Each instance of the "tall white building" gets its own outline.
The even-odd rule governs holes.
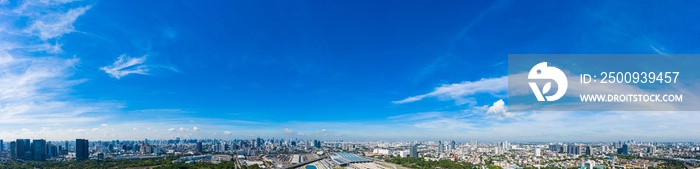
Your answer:
[[[535,156],[539,157],[540,155],[541,157],[541,149],[538,147],[536,147],[535,150]]]

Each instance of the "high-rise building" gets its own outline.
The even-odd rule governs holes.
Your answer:
[[[88,160],[89,158],[89,141],[86,139],[76,139],[76,159],[79,160]]]
[[[196,151],[199,153],[203,153],[203,146],[201,141],[198,141],[196,144]]]
[[[590,156],[594,155],[593,154],[593,151],[591,146],[586,146],[585,151],[585,155]]]
[[[410,152],[410,157],[413,158],[418,158],[418,149],[417,151],[418,144],[415,144],[411,147]]]
[[[58,150],[58,146],[54,145],[48,145],[48,156],[49,158],[53,158],[58,157],[59,153]]]
[[[577,155],[581,154],[581,147],[577,145],[575,145],[571,144],[573,145],[568,145],[567,148],[567,154],[570,154]]]
[[[444,152],[444,146],[442,142],[443,141],[438,141],[437,152],[437,153],[441,153]]]
[[[28,139],[22,139],[22,144],[25,146],[22,146],[22,159],[25,160],[32,160],[32,145],[30,140]],[[20,153],[18,152],[17,152],[18,154]]]
[[[29,139],[17,139],[16,142],[16,152],[17,157],[16,159],[26,160],[30,160],[32,159],[31,146],[30,142],[31,143]]]
[[[11,141],[10,144],[10,158],[14,160],[18,159],[17,158],[16,149],[17,151],[16,147],[16,143],[15,141]]]
[[[32,151],[33,159],[38,161],[42,161],[46,159],[47,153],[46,141],[43,139],[34,139],[31,146],[32,147]]]
[[[321,141],[317,140],[313,140],[315,141],[313,143],[314,147],[319,148],[321,148]]]
[[[536,147],[535,150],[535,156],[539,157],[540,155],[541,157],[541,149],[538,147]]]
[[[650,154],[654,154],[656,151],[656,147],[652,146],[648,147],[647,148],[647,153]]]
[[[559,153],[567,153],[568,148],[567,145],[560,145],[559,148]]]
[[[503,151],[504,150],[509,150],[510,149],[510,145],[509,145],[508,141],[504,141],[502,144]]]
[[[261,148],[263,145],[264,141],[263,139],[258,137],[256,140],[256,148]],[[321,146],[317,147],[317,148],[321,148],[319,147]]]
[[[0,157],[4,157],[4,143],[2,139],[0,139]]]
[[[454,140],[450,142],[450,150],[455,150],[456,148],[456,143]]]
[[[628,155],[629,155],[629,148],[628,144],[623,144],[622,147],[617,149],[617,154]]]

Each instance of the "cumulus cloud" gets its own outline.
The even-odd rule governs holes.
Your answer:
[[[472,102],[469,98],[465,98],[468,96],[481,93],[500,94],[507,90],[507,81],[508,83],[507,75],[499,78],[485,78],[478,81],[465,81],[460,83],[450,84],[445,84],[439,87],[435,88],[432,92],[425,94],[414,96],[408,97],[404,99],[391,102],[397,104],[403,104],[418,101],[427,98],[432,97],[436,97],[440,99],[447,100],[447,99],[456,101],[457,104],[463,104]]]
[[[109,125],[107,124],[103,124],[105,123],[101,124],[101,126],[105,127]]]
[[[171,131],[169,132],[175,131],[175,128],[170,128],[166,131]]]
[[[487,114],[495,114],[500,115],[504,117],[511,118],[515,117],[516,115],[513,113],[508,112],[504,102],[502,99],[499,100],[493,103],[494,104],[487,109]]]
[[[224,130],[223,135],[231,135],[231,132],[229,131],[225,131]]]
[[[193,127],[193,131],[198,131],[200,129],[197,127]]]
[[[99,69],[104,71],[104,72],[117,79],[119,79],[130,74],[138,74],[147,75],[148,70],[147,66],[143,64],[147,56],[144,56],[136,58],[132,58],[125,55],[120,55],[117,59],[112,65],[102,67]]]

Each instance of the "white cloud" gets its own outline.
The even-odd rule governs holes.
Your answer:
[[[171,131],[169,132],[175,131],[175,128],[170,128],[166,131]]]
[[[101,67],[100,69],[117,79],[119,79],[130,74],[138,74],[147,75],[148,70],[147,66],[143,64],[147,56],[144,56],[136,58],[132,58],[125,55],[120,55],[117,59],[112,65],[108,66]]]
[[[446,99],[455,100],[459,104],[463,104],[473,102],[472,99],[465,97],[472,95],[481,93],[500,94],[507,90],[507,81],[508,83],[507,75],[499,78],[487,78],[472,82],[473,81],[465,81],[460,83],[452,84],[445,84],[439,87],[435,88],[432,92],[425,94],[414,96],[409,97],[402,100],[393,101],[394,104],[403,104],[418,101],[430,97],[436,97],[440,99]]]
[[[508,112],[504,102],[502,99],[499,100],[493,103],[494,104],[487,109],[487,114],[495,114],[500,115],[504,117],[511,118],[515,117],[516,115],[513,113]]]
[[[225,131],[224,130],[223,135],[231,135],[231,132],[229,131]]]
[[[200,129],[197,127],[193,127],[193,131],[198,131]]]
[[[138,131],[138,128],[133,128],[132,131]]]
[[[73,23],[77,20],[78,17],[82,15],[92,7],[90,6],[83,7],[72,9],[65,13],[52,13],[43,15],[38,18],[25,30],[25,32],[38,34],[41,40],[45,40],[55,38],[74,31]]]
[[[70,124],[79,125],[104,119],[106,114],[86,114],[110,111],[118,104],[107,102],[98,102],[70,97],[71,88],[87,80],[72,78],[73,70],[80,60],[76,58],[68,59],[61,56],[61,45],[56,39],[63,35],[74,31],[73,23],[90,8],[90,6],[74,7],[76,8],[57,6],[68,2],[60,1],[22,1],[16,9],[0,8],[0,38],[0,124],[21,124],[25,126],[53,124]],[[8,23],[25,22],[29,25],[24,27]]]
[[[294,133],[294,130],[288,128],[284,128],[283,131],[288,134],[293,133]]]
[[[107,124],[103,124],[105,123],[101,124],[101,126],[105,127],[109,125]]]

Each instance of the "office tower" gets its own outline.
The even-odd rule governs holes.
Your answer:
[[[535,156],[539,157],[540,155],[541,157],[541,150],[538,146],[536,149],[535,147]]]
[[[28,139],[22,139],[22,145],[25,145],[23,146],[22,147],[22,159],[25,160],[32,160],[32,145],[30,140]],[[20,153],[18,152],[17,152],[18,154]]]
[[[16,143],[15,141],[11,141],[10,144],[10,157],[12,160],[16,160],[17,159],[16,148]]]
[[[549,146],[549,150],[552,151],[557,152],[559,149],[558,145],[559,147],[559,145],[552,144],[550,145]]]
[[[3,157],[4,157],[4,143],[2,139],[0,139],[0,158]]]
[[[627,144],[623,144],[622,147],[617,149],[617,153],[620,154],[625,155],[629,155],[629,146]]]
[[[414,158],[418,158],[418,149],[417,151],[418,144],[415,144],[411,147],[410,152],[410,157]]]
[[[31,146],[32,147],[32,151],[33,159],[38,161],[42,161],[46,159],[47,151],[46,153],[47,148],[46,145],[46,141],[43,139],[34,139]]]
[[[654,154],[656,150],[656,147],[652,146],[648,147],[647,148],[647,153],[652,154]]]
[[[24,159],[24,143],[23,139],[17,139],[15,142],[15,147],[14,151],[15,155],[14,159],[16,160],[20,160]]]
[[[592,151],[592,147],[590,146],[586,146],[585,151],[585,155],[590,156],[594,155],[592,154],[593,152]]]
[[[314,144],[313,142],[314,147],[319,148],[321,148],[321,141],[317,140],[314,140]]]
[[[259,148],[263,146],[263,142],[264,143],[262,138],[257,138],[256,141],[257,144],[255,145],[257,145],[256,148]],[[321,146],[317,147],[317,148],[321,148],[319,147]]]
[[[59,153],[58,151],[60,150],[57,148],[61,146],[52,145],[48,145],[48,157],[50,158],[54,158],[58,157]]]
[[[198,143],[197,141],[196,147],[196,151],[200,153],[203,153],[203,148],[202,143],[200,140]]]
[[[451,141],[450,146],[450,150],[455,150],[456,148],[456,142],[455,141]]]
[[[88,140],[84,139],[76,139],[76,159],[79,160],[88,160],[89,156],[89,144]]]
[[[567,146],[567,154],[572,154],[577,155],[581,154],[581,148],[580,146],[571,144]]]
[[[441,140],[440,142],[439,140],[437,148],[437,153],[441,153],[444,152],[444,146]]]
[[[508,150],[509,149],[509,145],[508,141],[503,141],[505,142],[502,142],[501,146],[503,150]]]

